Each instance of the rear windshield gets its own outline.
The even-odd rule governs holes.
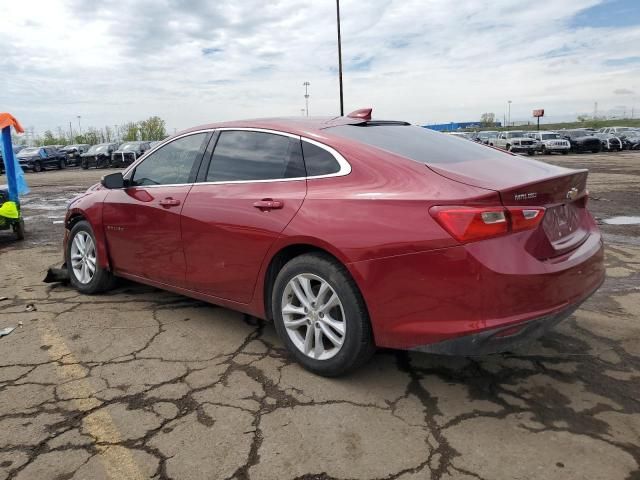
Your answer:
[[[369,125],[365,126],[353,125],[344,125],[328,128],[327,132],[385,150],[420,163],[431,164],[447,164],[460,162],[479,161],[495,157],[500,153],[486,146],[473,142],[461,142],[459,138],[417,126],[409,125]]]

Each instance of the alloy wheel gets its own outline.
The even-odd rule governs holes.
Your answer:
[[[325,279],[313,274],[303,273],[292,278],[284,289],[281,302],[281,309],[284,326],[289,337],[295,347],[307,356],[316,360],[327,360],[335,356],[340,350],[344,344],[346,331],[346,320],[343,305],[338,295]]]
[[[75,277],[80,283],[85,284],[90,283],[94,276],[96,271],[96,251],[94,242],[90,234],[84,231],[79,231],[73,239],[71,247],[70,255],[72,270]]]

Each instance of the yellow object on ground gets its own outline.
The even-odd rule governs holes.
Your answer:
[[[16,203],[12,201],[8,201],[0,206],[0,216],[7,218],[14,219],[19,219],[19,214]]]

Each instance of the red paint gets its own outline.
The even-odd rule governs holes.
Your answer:
[[[273,129],[309,138],[333,147],[347,159],[353,169],[347,176],[278,182],[210,184],[105,190],[96,187],[72,205],[67,216],[82,215],[92,224],[98,243],[99,263],[119,275],[265,318],[264,284],[268,265],[276,254],[290,245],[306,244],[328,252],[345,265],[364,296],[378,346],[409,348],[497,327],[510,325],[561,309],[590,295],[604,279],[603,248],[598,228],[586,208],[586,171],[568,170],[496,151],[483,162],[462,161],[448,164],[424,165],[332,134],[328,126],[362,122],[362,119],[342,117],[335,119],[260,120],[212,125],[204,128],[245,127]],[[455,207],[506,212],[507,230],[489,238],[461,243],[432,217],[429,210]],[[543,212],[542,220],[530,223],[517,216],[528,207]],[[571,232],[561,220],[560,212],[571,216]],[[574,187],[578,192],[569,200],[566,193]]]

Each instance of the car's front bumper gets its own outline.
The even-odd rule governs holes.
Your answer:
[[[537,149],[536,145],[511,145],[510,150],[511,152],[518,153],[522,153],[535,152]]]

